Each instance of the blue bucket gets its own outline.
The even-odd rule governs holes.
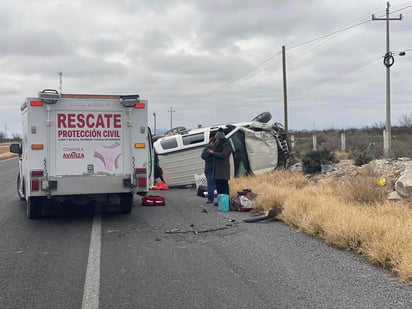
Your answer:
[[[218,209],[223,212],[225,212],[229,211],[229,195],[227,194],[218,194],[217,198],[218,204]]]

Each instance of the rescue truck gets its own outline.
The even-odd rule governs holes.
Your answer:
[[[43,205],[50,200],[80,204],[98,201],[118,205],[121,213],[131,213],[135,194],[146,195],[153,180],[153,150],[150,130],[148,126],[148,109],[147,100],[140,99],[139,95],[61,94],[51,88],[39,92],[37,97],[28,97],[21,106],[22,124],[22,143],[10,145],[10,151],[19,154],[19,172],[17,178],[17,191],[20,199],[26,201],[28,219],[41,218]]]

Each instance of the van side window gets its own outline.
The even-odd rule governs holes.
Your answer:
[[[166,150],[167,149],[177,148],[178,144],[177,143],[177,139],[175,138],[172,138],[168,139],[161,141],[161,144],[162,148]]]
[[[201,134],[187,135],[186,135],[182,137],[183,143],[183,145],[189,145],[193,144],[202,143],[204,142],[204,133],[199,133]]]

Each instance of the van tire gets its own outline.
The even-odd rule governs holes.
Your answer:
[[[42,207],[41,203],[42,201],[40,197],[29,197],[27,200],[27,209],[26,207],[27,213],[27,217],[30,219],[36,219],[41,217],[42,213]]]
[[[24,201],[25,199],[25,194],[24,179],[22,185],[21,183],[20,172],[17,177],[17,192],[20,199],[20,200]]]
[[[260,114],[253,118],[252,121],[253,121],[264,123],[268,123],[272,118],[272,114],[271,116],[270,112],[264,112]]]
[[[133,204],[133,193],[124,193],[120,195],[120,212],[123,214],[130,214],[132,210]]]

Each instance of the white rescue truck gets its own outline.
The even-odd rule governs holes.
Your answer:
[[[22,143],[10,145],[10,151],[19,154],[19,173],[17,179],[17,189],[19,197],[27,202],[27,216],[32,219],[42,216],[42,204],[51,199],[61,202],[70,202],[82,204],[95,200],[110,203],[118,204],[122,213],[131,213],[134,194],[145,195],[153,179],[153,151],[150,132],[148,128],[148,108],[146,100],[141,100],[138,95],[106,95],[60,94],[55,90],[45,89],[36,96],[27,98],[21,107],[22,119]]]

